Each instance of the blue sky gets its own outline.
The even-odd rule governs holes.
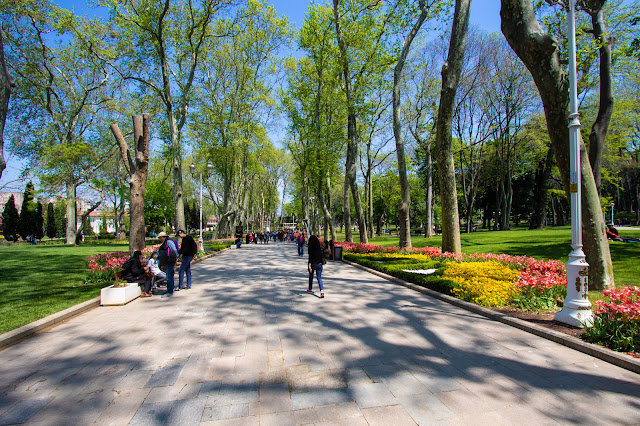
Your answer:
[[[491,32],[496,32],[500,31],[500,15],[499,17],[500,4],[500,0],[472,0],[471,5],[471,23]],[[306,12],[312,1],[290,0],[269,0],[269,3],[275,7],[279,14],[283,14],[289,17],[292,22],[298,27],[302,24]]]
[[[499,14],[500,4],[500,0],[473,0],[471,8],[471,23],[489,32],[500,32],[500,18]],[[272,4],[280,15],[286,15],[298,29],[303,22],[308,6],[313,2],[300,0],[268,0]],[[23,191],[25,183],[21,181],[15,182],[18,178],[24,163],[18,160],[14,157],[9,157],[5,149],[5,157],[8,165],[0,181],[0,191]],[[74,10],[77,14],[93,16],[102,14],[100,10],[89,7],[86,1],[60,0],[53,0],[54,2],[63,7]],[[277,139],[280,135],[271,135]]]
[[[491,32],[498,32],[500,29],[500,18],[499,14],[500,6],[500,0],[473,0],[471,3],[471,23]],[[275,7],[279,14],[285,15],[299,28],[303,21],[307,10],[312,1],[296,0],[268,0]],[[81,15],[88,14],[95,14],[96,10],[89,7],[86,1],[60,0],[51,0],[61,6],[69,9],[73,8],[75,12]],[[319,0],[314,3],[321,3]]]

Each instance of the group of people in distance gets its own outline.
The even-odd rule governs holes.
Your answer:
[[[143,266],[141,258],[142,252],[137,249],[122,266],[121,278],[129,282],[137,282],[143,284],[142,297],[149,297],[153,295],[151,290],[153,279],[162,280],[167,279],[167,291],[162,297],[171,297],[175,291],[192,288],[191,263],[198,250],[197,245],[193,238],[183,230],[179,230],[175,235],[183,240],[179,243],[165,232],[161,232],[158,236],[162,245],[155,252],[154,250],[146,266]],[[315,273],[319,285],[321,298],[325,298],[322,276],[323,268],[328,258],[332,258],[333,248],[333,240],[321,245],[319,238],[315,235],[310,236],[307,243],[304,232],[295,234],[295,241],[299,256],[303,256],[305,243],[308,245],[308,262],[307,262],[309,277],[308,293],[313,293],[313,277]],[[179,255],[182,259],[179,270],[179,282],[176,288],[174,278],[174,271]],[[267,240],[270,234],[265,234]],[[240,244],[237,239],[236,244]]]
[[[129,282],[143,283],[142,297],[149,297],[153,295],[151,291],[153,277],[167,280],[167,291],[162,297],[171,297],[177,291],[184,289],[192,289],[191,263],[198,250],[197,245],[193,238],[183,230],[179,230],[175,235],[183,240],[179,243],[165,232],[158,234],[161,244],[157,251],[153,252],[146,266],[142,266],[141,251],[135,251],[130,258],[122,266],[121,278]],[[174,270],[179,256],[182,256],[179,271],[179,282],[176,288],[174,278]]]

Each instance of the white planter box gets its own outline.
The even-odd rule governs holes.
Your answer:
[[[101,305],[123,305],[140,296],[141,294],[141,290],[138,283],[128,283],[123,287],[117,287],[111,286],[101,289]]]

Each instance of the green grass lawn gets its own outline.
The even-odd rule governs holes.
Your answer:
[[[517,227],[509,231],[494,231],[478,230],[477,232],[461,235],[462,249],[464,253],[503,253],[511,255],[523,255],[545,260],[554,259],[565,263],[571,250],[571,227],[550,227],[543,230],[529,230],[523,227]],[[640,286],[640,243],[613,242],[609,243],[614,267],[614,276],[618,287],[628,285]],[[413,247],[441,247],[442,240],[440,235],[428,239],[423,236],[412,236],[412,243]],[[398,239],[397,235],[384,235],[372,239],[368,242],[382,246],[398,246]],[[619,230],[622,236],[640,238],[640,230]],[[359,242],[359,235],[354,233],[354,241]],[[345,235],[339,234],[338,239],[343,240]]]
[[[88,271],[86,263],[86,257],[99,253],[128,250],[128,242],[119,243],[115,242],[96,244],[84,244],[79,247],[56,245],[30,245],[0,246],[0,255],[2,259],[0,272],[0,334],[9,331],[97,296],[104,284],[82,284],[83,278]]]

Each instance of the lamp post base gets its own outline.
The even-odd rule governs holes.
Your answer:
[[[556,313],[554,318],[555,320],[575,327],[582,328],[593,325],[593,314],[591,309],[592,305],[588,298],[588,265],[581,245],[573,245],[573,250],[569,255],[569,260],[566,265],[567,273],[567,295],[564,301],[563,308],[560,312]]]
[[[554,320],[569,325],[579,328],[590,327],[593,323],[593,314],[590,308],[583,309],[579,309],[563,307],[563,309],[555,314]]]

